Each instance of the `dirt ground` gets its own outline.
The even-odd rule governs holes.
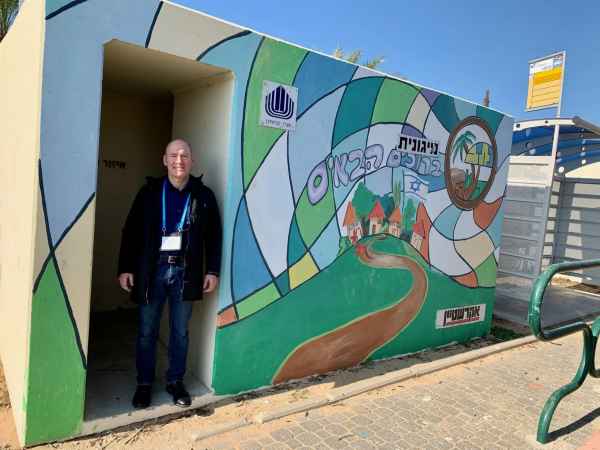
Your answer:
[[[552,285],[555,286],[568,288],[585,292],[593,294],[600,295],[600,287],[596,285],[586,283],[582,283],[571,277],[567,277],[559,275],[556,275],[552,280]]]
[[[109,450],[126,448],[130,450],[144,449],[205,448],[200,442],[193,446],[194,436],[207,428],[245,418],[250,418],[259,413],[324,394],[328,390],[378,375],[411,366],[420,362],[432,361],[497,343],[498,339],[492,336],[457,345],[452,345],[403,357],[375,362],[369,362],[353,368],[335,371],[328,374],[309,377],[301,381],[289,383],[260,391],[234,397],[206,407],[190,411],[186,411],[181,414],[152,420],[96,435],[81,438],[62,443],[57,443],[36,447],[40,450],[60,449],[67,450]],[[13,450],[18,448],[8,397],[0,364],[0,450]],[[510,328],[510,323],[499,323],[493,322],[496,327]],[[520,334],[527,330],[520,328],[512,330]],[[460,370],[458,367],[450,370]]]
[[[0,449],[2,450],[14,448],[19,448],[12,416],[12,411],[10,407],[10,402],[2,365],[0,361]]]

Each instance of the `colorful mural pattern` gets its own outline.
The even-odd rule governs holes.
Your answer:
[[[394,206],[403,217],[405,236],[410,243],[417,210],[421,209],[417,231],[433,235],[423,236],[417,248],[433,266],[469,287],[492,286],[494,274],[489,269],[498,238],[489,236],[487,228],[500,209],[504,178],[493,184],[498,162],[494,133],[501,133],[505,142],[511,122],[499,114],[473,106],[471,114],[462,120],[470,123],[454,144],[452,163],[460,162],[467,170],[452,167],[451,171],[462,174],[462,184],[472,208],[449,198],[444,177],[445,149],[436,146],[435,154],[426,151],[402,152],[397,149],[410,135],[426,149],[426,139],[445,143],[461,122],[459,116],[469,108],[455,106],[455,99],[372,73],[359,78],[334,66],[349,66],[319,55],[300,53],[277,41],[265,40],[257,51],[249,86],[244,121],[243,158],[244,191],[240,198],[233,238],[233,257],[231,271],[231,298],[221,297],[219,324],[224,326],[258,311],[308,280],[333,263],[348,239],[353,243],[360,237],[384,231],[400,237],[399,229],[389,226]],[[302,109],[295,131],[286,132],[257,126],[257,100],[249,95],[260,95],[259,86],[264,78],[297,86],[302,101],[305,89],[311,93],[311,106]],[[357,194],[379,198],[379,208],[386,204],[385,213],[375,218],[366,210],[358,214],[362,224],[347,222],[356,215]],[[464,251],[476,241],[483,245],[476,251]],[[273,61],[286,60],[285,73]],[[314,86],[323,86],[320,98],[312,92]],[[480,224],[470,220],[474,208]],[[424,248],[424,243],[437,248]],[[235,255],[243,255],[241,263]]]
[[[227,201],[224,213],[225,246],[212,388],[218,393],[233,393],[307,374],[459,340],[485,332],[487,322],[471,325],[468,331],[458,327],[423,337],[418,330],[432,326],[436,309],[471,303],[492,303],[494,282],[512,121],[498,113],[381,74],[280,42],[159,0],[47,0],[40,170],[40,191],[44,211],[45,245],[36,247],[36,259],[43,261],[34,286],[31,347],[27,401],[27,445],[77,434],[83,418],[86,359],[80,328],[86,331],[84,290],[67,285],[76,278],[66,272],[86,263],[88,254],[70,255],[70,265],[62,264],[56,255],[94,199],[103,43],[115,39],[231,69],[235,75]],[[447,141],[461,121],[474,118],[485,123],[497,144],[496,158],[490,162],[491,140],[466,139],[465,164],[487,167],[495,163],[496,175],[473,208],[460,208],[448,194],[444,174]],[[296,86],[299,90],[297,128],[292,132],[259,126],[261,86],[264,80]],[[210,30],[211,40],[179,39],[183,29],[170,25],[184,16],[193,30]],[[384,320],[383,333],[368,341],[361,329]],[[331,350],[333,356],[325,366],[306,362],[317,361],[323,345]],[[408,150],[409,138],[424,143],[425,152]],[[445,290],[447,298],[434,298],[429,285]],[[78,232],[93,235],[93,226],[87,222]],[[77,74],[77,82],[65,82],[64,73]],[[331,346],[341,334],[347,347]],[[59,355],[50,362],[39,353]]]

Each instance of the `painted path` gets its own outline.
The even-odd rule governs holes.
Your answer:
[[[372,353],[395,337],[416,317],[422,306],[426,297],[428,286],[428,280],[425,270],[415,261],[409,257],[377,252],[372,249],[372,241],[365,245],[358,245],[355,250],[361,262],[371,267],[377,268],[407,270],[411,272],[413,279],[412,289],[392,306],[357,319],[332,331],[303,343],[291,353],[273,378],[273,383],[280,383],[288,380],[301,378],[318,373],[323,373],[341,368],[355,366],[367,359]]]

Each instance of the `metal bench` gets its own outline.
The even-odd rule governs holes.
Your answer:
[[[557,327],[544,330],[541,324],[541,311],[544,293],[547,286],[555,274],[564,272],[593,267],[600,266],[600,259],[554,264],[548,267],[535,281],[530,298],[528,317],[529,325],[534,335],[541,341],[549,341],[581,331],[583,336],[583,346],[581,360],[577,371],[572,381],[553,392],[545,403],[538,422],[537,441],[546,444],[549,440],[549,427],[553,416],[558,404],[563,398],[576,390],[581,386],[588,375],[596,378],[600,378],[600,371],[595,368],[594,358],[597,340],[600,333],[600,317],[596,318],[591,326],[581,320]]]

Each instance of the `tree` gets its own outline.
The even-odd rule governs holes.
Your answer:
[[[456,140],[452,148],[452,157],[453,163],[459,156],[464,163],[469,147],[475,142],[475,135],[469,131],[467,131],[459,136]],[[480,165],[471,164],[471,168],[472,172],[466,171],[464,185],[462,189],[456,190],[461,192],[463,200],[468,200],[476,188],[480,172]]]
[[[394,206],[396,207],[400,207],[402,203],[401,190],[400,182],[397,182],[393,184],[393,192]]]
[[[351,54],[346,54],[342,48],[338,47],[333,51],[333,56],[347,61],[353,64],[360,64],[368,68],[374,69],[384,62],[384,56],[378,56],[369,60],[364,60],[361,64],[359,61],[362,55],[362,50],[354,50]]]
[[[488,107],[490,106],[490,90],[488,89],[486,89],[484,98],[483,99],[483,106]]]
[[[15,18],[18,12],[19,8],[19,0],[0,0],[0,41],[2,41],[5,36],[8,32],[8,30]]]
[[[364,220],[368,215],[371,211],[375,204],[376,199],[374,194],[361,181],[358,185],[354,194],[352,201],[353,206],[355,210],[356,214],[359,219]]]
[[[412,229],[415,222],[416,208],[413,199],[408,199],[404,208],[403,215],[404,229],[408,231]]]

